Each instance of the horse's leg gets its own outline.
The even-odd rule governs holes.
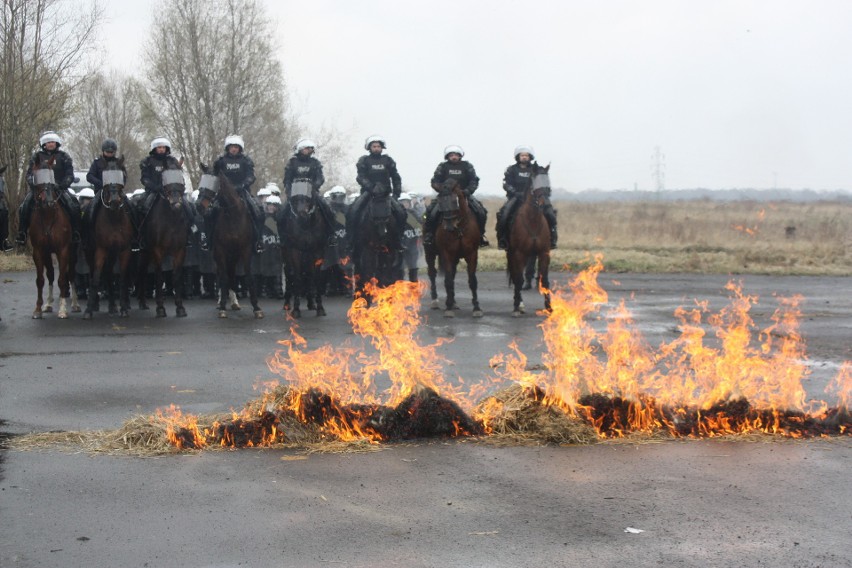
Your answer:
[[[36,268],[37,301],[32,316],[33,319],[42,319],[43,315],[43,287],[45,282],[44,271],[45,273],[45,268],[42,256],[37,246],[33,246],[33,258]]]
[[[48,253],[45,260],[45,268],[48,287],[48,293],[45,305],[43,311],[46,313],[53,313],[54,293],[54,279],[55,275],[52,254]]]
[[[313,281],[313,293],[315,294],[316,308],[316,316],[325,316],[326,312],[324,308],[322,300],[323,292],[326,288],[326,284],[327,276],[330,271],[323,271],[320,266],[315,263],[313,271],[314,276]]]
[[[304,293],[304,276],[302,266],[303,259],[301,253],[293,251],[293,263],[295,270],[292,271],[294,275],[292,286],[292,305],[290,311],[290,316],[297,319],[301,317],[300,307],[300,298]]]
[[[155,250],[152,255],[155,267],[155,280],[156,284],[154,292],[155,301],[156,305],[155,314],[156,317],[166,317],[166,311],[164,307],[164,293],[163,289],[164,281],[164,276],[162,268],[163,255],[159,250]]]
[[[226,303],[230,293],[230,286],[225,269],[222,262],[217,259],[217,275],[219,298],[217,306],[218,314],[218,318],[227,318]]]
[[[118,314],[118,309],[116,301],[114,270],[116,259],[116,254],[107,252],[104,261],[104,270],[107,274],[102,276],[107,293],[108,307],[108,312],[110,315],[114,315]]]
[[[253,312],[256,319],[262,319],[264,316],[263,312],[258,303],[258,298],[257,281],[253,272],[251,264],[252,252],[250,248],[244,251],[241,260],[244,272],[246,273],[246,279],[249,290],[249,297]]]
[[[549,275],[550,253],[549,251],[544,251],[539,253],[538,261],[539,269],[539,279],[541,288],[545,289],[544,296],[545,309],[549,312],[552,311],[551,303]]]
[[[478,279],[476,274],[478,262],[478,250],[476,249],[469,253],[465,259],[467,264],[468,282],[472,295],[473,313],[473,317],[477,318],[483,316],[483,312],[480,307],[478,300]]]
[[[186,252],[186,248],[182,246],[173,257],[173,282],[174,300],[177,317],[186,317],[187,313],[183,303],[184,289],[183,268]]]
[[[150,261],[150,254],[145,250],[139,252],[139,255],[137,261],[136,272],[137,270],[136,279],[138,306],[139,310],[149,310],[146,299],[147,279],[148,268]]]
[[[88,291],[87,306],[82,319],[92,319],[95,308],[95,298],[97,297],[104,264],[106,255],[105,250],[101,247],[97,247],[95,251],[93,261],[90,267],[90,274]]]
[[[73,270],[71,266],[72,256],[70,250],[71,244],[57,254],[58,270],[58,277],[57,281],[60,294],[58,316],[59,319],[67,319],[68,315],[68,300],[70,296],[70,281]]]
[[[426,251],[427,271],[430,283],[431,309],[439,309],[440,305],[438,299],[438,295],[436,282],[437,270],[435,265],[436,257],[435,251]]]
[[[513,317],[518,317],[525,312],[521,292],[523,284],[523,279],[525,264],[525,258],[524,253],[514,250],[509,253],[509,262],[510,278],[514,288]]]
[[[454,281],[457,269],[457,261],[449,257],[449,253],[445,251],[441,251],[442,263],[444,267],[444,282],[446,298],[444,316],[451,318],[455,316],[454,310],[456,306]]]
[[[119,255],[119,317],[128,317],[130,309],[129,290],[127,279],[131,256],[131,252],[129,248],[125,248]]]

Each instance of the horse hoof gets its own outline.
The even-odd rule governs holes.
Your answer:
[[[43,313],[52,313],[53,311],[53,310],[52,306],[47,306],[43,309]]]
[[[238,304],[235,303],[231,305],[230,309],[234,311],[238,311],[241,310],[241,306]]]
[[[164,318],[167,316],[165,308],[158,307],[156,310],[156,317],[160,318]]]
[[[57,316],[59,320],[60,319],[66,319],[68,318],[68,314],[67,311],[60,311]]]
[[[520,310],[514,310],[511,316],[516,318],[521,316],[524,312]]]
[[[445,309],[444,316],[446,318],[454,318],[455,316],[453,309],[447,309],[446,311]]]
[[[32,319],[43,319],[43,312],[39,311],[35,311],[32,315]]]
[[[81,319],[88,320],[92,320],[93,318],[93,313],[87,310],[83,315],[83,318]]]
[[[176,317],[187,317],[187,313],[185,308],[182,306],[176,308]]]
[[[73,313],[77,313],[81,312],[81,308],[78,304],[77,306],[72,306],[72,311]]]
[[[473,315],[474,318],[479,318],[483,317],[484,314],[482,310],[477,309],[475,310],[474,310],[472,315]]]
[[[438,300],[436,298],[434,301],[433,299],[430,305],[430,308],[434,310],[439,309],[440,309],[440,304]]]
[[[319,307],[316,311],[316,314],[318,317],[327,315],[325,310],[323,307]]]
[[[228,315],[226,310],[219,310],[218,312],[218,316],[220,319],[224,319],[228,318]]]
[[[256,310],[255,309],[254,314],[255,319],[262,319],[264,318],[264,314],[262,310]]]

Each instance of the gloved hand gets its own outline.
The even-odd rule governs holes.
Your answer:
[[[453,179],[448,179],[443,182],[442,187],[444,191],[451,191],[456,184],[456,181]]]

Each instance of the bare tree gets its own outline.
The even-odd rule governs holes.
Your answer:
[[[30,153],[37,147],[37,141],[41,132],[48,129],[61,130],[66,124],[72,92],[85,77],[81,64],[85,56],[94,46],[92,39],[101,20],[101,10],[97,3],[90,3],[88,10],[78,2],[67,0],[3,0],[0,22],[0,43],[2,50],[0,57],[0,164],[9,165],[6,175],[10,207],[17,207],[26,189],[24,173]]]
[[[75,91],[71,126],[67,131],[68,149],[79,169],[85,169],[89,161],[101,155],[101,146],[104,139],[109,138],[116,140],[120,153],[125,155],[127,164],[138,164],[148,151],[147,129],[144,125],[142,102],[143,95],[141,85],[136,79],[125,76],[115,70],[108,74],[98,73],[93,75]],[[131,183],[139,183],[132,170],[129,170]]]

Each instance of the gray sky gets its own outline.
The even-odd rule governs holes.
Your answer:
[[[516,144],[532,144],[540,162],[550,162],[553,185],[572,191],[587,189],[655,189],[652,154],[661,148],[666,188],[779,187],[825,189],[852,188],[852,3],[847,0],[690,0],[612,0],[515,2],[500,0],[413,1],[271,0],[266,3],[276,23],[278,51],[298,111],[313,130],[325,123],[352,134],[353,168],[367,135],[377,133],[387,137],[389,154],[397,161],[406,189],[424,192],[446,145],[460,144],[482,180],[480,192],[502,195],[501,180]],[[108,2],[104,38],[114,56],[130,59],[123,69],[140,69],[142,45],[147,35],[153,1]]]

